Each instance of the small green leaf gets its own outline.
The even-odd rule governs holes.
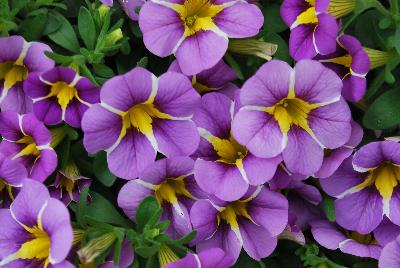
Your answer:
[[[91,50],[94,49],[96,40],[96,29],[94,21],[92,16],[89,10],[84,7],[81,7],[79,11],[78,20],[78,29],[81,37],[87,48]]]
[[[174,244],[183,245],[183,244],[187,244],[194,239],[197,233],[194,229],[193,231],[192,231],[179,239],[173,241]]]
[[[103,184],[108,187],[112,186],[116,180],[116,176],[115,176],[109,171],[107,161],[107,157],[106,152],[103,152],[103,151],[96,154],[93,164],[93,171],[97,179]]]
[[[75,53],[79,53],[80,46],[72,25],[70,23],[65,17],[58,13],[51,13],[49,15],[51,16],[55,16],[58,21],[60,22],[60,26],[56,31],[49,34],[49,38],[57,44],[66,49],[70,51]]]
[[[230,54],[226,53],[224,57],[227,62],[230,66],[235,72],[237,76],[240,80],[244,80],[244,76],[239,64],[237,62]]]
[[[384,93],[376,99],[374,103],[370,107],[367,111],[363,119],[364,126],[370,129],[377,130],[382,130],[394,127],[400,125],[400,104],[400,90],[396,89],[395,90],[391,90]]]
[[[155,216],[153,215],[159,215],[159,210],[160,208],[154,196],[148,196],[141,202],[136,212],[136,217],[137,231],[142,232],[147,223]]]
[[[334,199],[324,194],[322,202],[322,206],[326,216],[327,217],[329,221],[334,222],[336,218],[335,214]]]
[[[148,57],[144,56],[146,57],[141,58],[137,63],[137,67],[141,67],[146,68],[148,64]]]
[[[265,20],[264,21],[264,29],[277,33],[284,31],[288,28],[281,18],[280,13],[280,6],[277,4],[271,4],[263,11]]]

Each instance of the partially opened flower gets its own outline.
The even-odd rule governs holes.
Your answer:
[[[263,16],[260,10],[256,5],[250,4],[244,1],[199,0],[161,1],[151,0],[145,3],[141,9],[139,16],[139,24],[143,34],[143,39],[146,46],[151,52],[161,57],[165,57],[174,53],[180,66],[184,74],[191,75],[196,74],[204,70],[209,69],[215,65],[221,60],[228,48],[228,38],[242,38],[254,36],[258,33],[263,23]]]
[[[46,51],[51,51],[51,49],[48,45],[37,42],[27,42],[20,36],[12,36],[10,37],[0,37],[0,44],[1,49],[0,54],[0,107],[2,111],[14,111],[20,113],[26,113],[31,111],[32,107],[32,101],[29,97],[25,95],[23,88],[23,84],[29,73],[46,71],[54,66],[54,62],[43,53]]]
[[[325,178],[330,176],[337,170],[344,160],[350,156],[353,152],[355,147],[361,142],[363,135],[363,131],[359,124],[351,120],[351,129],[352,129],[350,138],[344,146],[332,150],[328,149],[324,149],[324,157],[323,162],[321,167],[314,175],[315,177],[320,178]]]
[[[24,89],[27,95],[33,99],[33,111],[36,117],[47,125],[55,125],[64,121],[69,125],[80,129],[82,116],[91,105],[99,102],[100,90],[91,83],[89,79],[79,76],[73,69],[65,67],[56,67],[43,73],[33,73],[28,76],[24,84]]]
[[[123,209],[125,213],[130,219],[135,220],[136,211],[141,201],[147,196],[154,195],[160,205],[163,209],[162,219],[170,220],[171,224],[167,232],[174,238],[178,238],[185,235],[192,230],[192,226],[190,222],[189,211],[194,201],[200,198],[204,198],[205,194],[199,189],[193,177],[193,169],[194,161],[188,157],[174,157],[160,160],[149,166],[140,174],[139,179],[132,180],[124,185],[120,191],[118,197],[118,206]]]
[[[354,37],[350,35],[342,35],[337,38],[337,48],[335,52],[331,54],[323,56],[318,56],[315,58],[321,62],[327,67],[335,71],[343,81],[343,86],[342,95],[346,100],[356,102],[362,99],[366,90],[367,82],[365,77],[370,69],[370,61],[368,55],[364,50],[359,41]]]
[[[230,96],[234,94],[233,92],[238,88],[231,82],[237,78],[235,73],[233,69],[228,66],[222,59],[221,61],[211,68],[203,71],[195,75],[189,76],[192,82],[193,86],[199,94],[204,94],[209,92],[218,91],[222,93],[228,94]],[[169,67],[168,71],[172,71],[182,73],[182,71],[176,59]]]
[[[193,119],[197,126],[201,137],[199,148],[194,155],[197,159],[195,165],[195,177],[196,181],[201,188],[208,193],[214,195],[223,200],[228,201],[236,200],[243,196],[247,191],[250,185],[256,186],[264,183],[272,178],[278,165],[282,160],[281,156],[277,156],[273,158],[260,158],[253,155],[246,147],[242,146],[232,137],[231,128],[231,124],[234,114],[234,107],[235,103],[226,96],[219,93],[210,93],[202,97],[201,105],[194,115]]]
[[[101,91],[101,104],[94,104],[85,114],[82,121],[82,128],[84,132],[84,146],[90,154],[106,149],[109,167],[112,173],[124,179],[136,179],[140,171],[155,161],[157,151],[167,156],[186,156],[192,154],[198,146],[199,136],[195,124],[190,120],[193,113],[200,101],[200,96],[193,88],[188,78],[181,74],[173,72],[168,72],[158,78],[145,69],[138,67],[123,75],[114,77],[105,83]]]
[[[312,58],[318,54],[324,55],[335,52],[336,43],[336,39],[339,29],[339,22],[336,20],[352,12],[356,6],[356,0],[285,0],[281,6],[281,16],[286,24],[290,27],[291,31],[289,43],[290,51],[291,56],[296,60],[308,58]]]
[[[373,233],[367,234],[360,234],[354,231],[347,231],[342,228],[335,223],[330,222],[326,220],[321,220],[310,223],[312,227],[311,230],[314,238],[318,243],[327,248],[333,250],[340,249],[342,252],[361,257],[365,257],[377,259],[379,258],[382,248],[382,247],[379,243],[374,237]]]
[[[341,166],[331,177],[320,180],[322,186],[326,193],[337,198],[335,202],[336,218],[337,222],[343,227],[349,230],[354,230],[362,234],[368,233],[374,230],[383,220],[383,216],[387,216],[394,224],[400,224],[400,210],[398,205],[400,201],[400,189],[397,184],[400,180],[400,144],[392,141],[383,141],[381,142],[372,142],[360,148],[352,158],[348,158]]]
[[[292,172],[307,175],[311,175],[318,171],[322,165],[324,149],[335,149],[341,147],[349,140],[351,132],[351,114],[348,106],[341,96],[342,83],[339,77],[331,70],[325,67],[320,62],[309,60],[301,60],[293,69],[286,63],[282,61],[272,61],[263,65],[254,76],[249,79],[243,86],[240,94],[241,108],[234,118],[232,129],[233,137],[251,153],[259,157],[274,157],[282,153],[283,159],[287,168]]]
[[[2,221],[0,225],[0,267],[20,268],[25,267],[38,267],[71,268],[74,266],[65,260],[72,245],[73,235],[72,228],[68,211],[64,205],[59,201],[50,197],[49,193],[44,185],[36,181],[29,179],[24,180],[22,189],[11,205],[9,209],[0,209],[0,217]]]
[[[197,250],[202,250],[217,247],[222,249],[236,260],[239,256],[242,246],[249,256],[257,260],[269,256],[274,250],[277,243],[277,237],[286,227],[288,220],[288,204],[286,198],[279,193],[274,192],[263,186],[258,187],[252,187],[244,197],[238,200],[231,202],[226,202],[213,198],[210,200],[200,200],[195,203],[190,211],[190,215],[193,227],[197,232],[195,240],[197,244]]]
[[[226,268],[231,267],[234,261],[233,257],[226,254],[222,249],[218,248],[211,248],[203,251],[197,254],[189,253],[183,258],[177,261],[168,264],[165,268],[197,268]]]
[[[78,202],[81,190],[85,187],[89,187],[91,184],[91,179],[80,175],[80,172],[76,164],[71,159],[62,170],[57,171],[57,172],[54,184],[49,186],[49,190],[52,197],[60,200],[67,206],[72,202]]]
[[[2,135],[3,139],[0,144],[0,153],[11,159],[23,164],[28,172],[28,177],[40,181],[44,181],[55,169],[57,165],[57,155],[50,145],[51,139],[51,132],[32,114],[20,115],[14,112],[2,112],[0,115],[0,134]]]
[[[11,202],[15,197],[15,187],[20,188],[22,185],[23,180],[27,177],[27,172],[24,166],[16,161],[11,160],[0,153],[0,208],[5,208],[9,206]]]

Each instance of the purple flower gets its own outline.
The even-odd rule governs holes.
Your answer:
[[[0,134],[2,135],[3,139],[0,144],[0,153],[11,159],[23,164],[28,172],[28,177],[40,181],[44,181],[55,169],[57,165],[57,156],[54,150],[50,147],[51,137],[50,131],[32,114],[20,115],[14,112],[2,112],[0,115]]]
[[[59,201],[50,197],[49,193],[44,185],[36,181],[29,179],[24,180],[22,189],[11,205],[9,209],[0,209],[0,217],[2,220],[0,227],[0,266],[17,268],[30,267],[44,267],[71,268],[74,266],[65,260],[72,245],[73,235],[72,228],[68,211],[64,205]]]
[[[75,163],[72,161],[70,161],[63,170],[57,171],[56,178],[54,184],[49,186],[49,190],[52,197],[60,200],[67,206],[72,202],[78,202],[81,190],[85,187],[89,187],[91,184],[91,179],[80,175],[79,170]]]
[[[111,254],[103,264],[99,265],[99,268],[126,268],[131,267],[132,264],[134,260],[134,252],[133,252],[131,244],[129,240],[125,239],[122,244],[120,259],[120,262],[118,266],[115,266],[114,263],[113,258],[114,260],[114,254]]]
[[[32,100],[25,95],[23,88],[23,84],[29,73],[46,71],[54,66],[54,62],[52,60],[45,56],[44,51],[51,51],[50,47],[44,44],[37,42],[27,42],[20,36],[13,36],[9,37],[4,37],[0,38],[0,45],[1,49],[0,54],[0,107],[2,111],[12,111],[20,113],[26,113],[31,111],[32,107]]]
[[[189,211],[194,201],[205,196],[196,184],[192,174],[194,162],[190,157],[174,157],[160,160],[149,166],[140,174],[139,179],[132,180],[124,185],[120,191],[118,197],[118,205],[123,209],[125,213],[131,220],[135,220],[136,210],[142,200],[147,196],[154,195],[160,205],[163,209],[162,219],[166,219],[172,222],[167,232],[174,238],[178,238],[186,234],[192,230],[192,226],[190,222]]]
[[[257,157],[274,157],[282,153],[285,164],[291,172],[306,175],[312,175],[320,169],[323,161],[324,149],[335,149],[341,147],[349,140],[351,133],[351,114],[347,104],[341,97],[342,82],[335,73],[318,62],[310,60],[303,60],[297,63],[293,70],[286,62],[274,60],[263,65],[254,76],[245,83],[240,94],[241,108],[233,120],[232,134],[235,139]]]
[[[377,242],[372,234],[360,234],[354,231],[349,232],[345,230],[336,224],[325,220],[319,220],[311,223],[312,228],[311,230],[314,238],[318,243],[327,248],[333,250],[340,249],[342,252],[361,257],[365,257],[377,259],[379,258],[382,248],[382,246]]]
[[[288,223],[284,231],[279,235],[279,239],[291,240],[303,246],[306,244],[306,240],[304,235],[302,231],[297,225],[297,216],[289,212],[288,219]]]
[[[180,67],[185,74],[190,75],[196,74],[204,70],[209,69],[215,65],[221,60],[228,48],[228,38],[244,38],[253,36],[257,34],[263,24],[263,15],[258,7],[243,1],[211,0],[189,0],[167,1],[152,0],[146,2],[141,9],[139,16],[139,24],[143,34],[143,39],[146,46],[150,51],[158,56],[163,57],[173,54],[175,54]]]
[[[231,202],[225,202],[217,199],[196,201],[191,210],[190,215],[193,226],[197,233],[195,240],[198,250],[218,247],[222,249],[229,255],[237,259],[243,246],[250,257],[259,260],[271,254],[275,248],[277,243],[277,237],[286,227],[288,220],[288,204],[286,198],[279,193],[271,191],[262,185],[257,188],[253,186],[244,197],[238,200]]]
[[[315,58],[321,62],[327,67],[335,71],[343,81],[343,86],[342,95],[346,100],[356,102],[362,99],[366,90],[367,82],[365,77],[369,71],[370,65],[369,57],[362,47],[361,43],[354,37],[350,35],[341,35],[337,40],[337,47],[334,53],[324,56],[318,56]]]
[[[372,142],[360,148],[352,158],[345,160],[341,166],[331,177],[320,180],[322,186],[326,193],[337,198],[335,202],[336,218],[339,225],[349,230],[354,230],[362,234],[368,233],[372,231],[382,222],[383,216],[387,216],[393,224],[400,224],[400,210],[398,205],[400,201],[400,193],[398,185],[400,178],[400,144],[392,141],[384,141],[380,142]]]
[[[324,157],[323,162],[321,167],[314,175],[315,177],[320,178],[325,178],[330,176],[337,170],[344,160],[350,156],[353,152],[354,148],[361,142],[363,135],[363,131],[361,127],[356,122],[352,121],[351,126],[352,132],[349,140],[346,144],[341,147],[332,150],[326,149],[324,151]]]
[[[231,134],[231,124],[234,113],[234,102],[224,95],[217,93],[209,93],[202,97],[201,107],[195,113],[193,119],[197,126],[201,137],[200,145],[197,151],[194,155],[197,159],[195,165],[195,179],[199,186],[207,193],[212,194],[225,201],[233,201],[238,199],[246,193],[250,185],[257,186],[264,183],[272,178],[278,165],[282,160],[281,156],[277,156],[273,158],[260,158],[255,156],[245,147],[238,144]]]
[[[15,196],[15,192],[14,188],[21,188],[23,180],[27,177],[27,171],[23,165],[15,161],[9,159],[0,153],[0,208],[4,208],[8,207]]]
[[[147,1],[145,0],[119,0],[120,4],[125,12],[129,17],[131,19],[135,21],[137,21],[139,17],[138,14],[138,9]],[[105,5],[110,7],[113,6],[113,0],[100,0],[101,3]]]
[[[400,267],[400,234],[397,238],[385,246],[382,251],[379,260],[379,268],[396,268]]]
[[[205,70],[196,75],[188,76],[191,80],[193,86],[199,94],[204,94],[210,92],[217,91],[225,94],[231,97],[238,88],[231,82],[237,78],[237,77],[233,69],[228,66],[222,59],[213,67],[207,70]],[[178,61],[175,60],[169,67],[168,71],[172,71],[182,73],[182,71],[179,66]]]
[[[56,67],[43,73],[33,73],[29,75],[24,84],[24,89],[27,95],[33,99],[33,111],[36,117],[48,125],[56,125],[63,121],[73,127],[80,128],[81,124],[81,118],[88,108],[93,104],[99,102],[100,91],[87,78],[79,76],[73,69],[65,67]]]
[[[100,94],[101,104],[94,104],[85,114],[82,121],[82,128],[84,132],[84,146],[90,154],[106,149],[109,168],[114,174],[125,179],[136,179],[142,169],[154,162],[157,151],[169,157],[174,156],[186,156],[192,154],[198,146],[199,136],[195,125],[190,119],[200,100],[200,96],[193,88],[188,78],[181,74],[173,72],[168,72],[158,78],[145,69],[138,67],[123,75],[114,77],[105,83]]]
[[[169,264],[164,268],[187,268],[191,267],[212,268],[226,268],[230,267],[233,263],[234,259],[230,256],[225,254],[223,250],[219,248],[211,248],[203,251],[197,254],[189,253],[182,259]]]

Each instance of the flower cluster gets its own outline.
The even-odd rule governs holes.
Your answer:
[[[232,0],[139,0],[113,2],[103,0],[88,9],[81,7],[78,20],[85,18],[92,26],[79,23],[77,28],[87,48],[74,51],[83,55],[63,56],[58,54],[60,42],[50,48],[47,44],[27,41],[20,35],[0,38],[0,267],[80,268],[103,267],[152,267],[156,265],[169,268],[191,267],[226,268],[233,266],[243,254],[260,263],[276,251],[279,240],[291,240],[302,246],[308,243],[307,234],[324,248],[379,261],[379,267],[400,267],[400,141],[396,138],[386,138],[377,132],[367,138],[355,113],[367,103],[361,101],[366,93],[368,72],[388,61],[389,57],[376,50],[363,48],[357,37],[338,32],[342,27],[341,18],[356,10],[358,0],[283,0],[279,12],[290,33],[289,50],[293,65],[278,58],[269,60],[279,47],[267,45],[258,35],[266,22],[258,1]],[[119,8],[133,21],[127,26],[152,56],[126,68],[120,61],[110,68],[104,57],[112,57],[120,48],[123,58],[133,54],[123,45],[130,41],[122,34],[122,22],[108,30],[111,13]],[[258,64],[255,72],[243,75],[230,53],[236,45],[247,56],[253,54],[269,61]],[[152,69],[154,56],[171,59],[162,71]],[[97,45],[88,45],[86,26],[100,33]],[[75,30],[64,25],[58,19],[63,33]],[[108,43],[107,50],[98,49],[99,43]],[[118,35],[111,43],[106,39],[114,33]],[[258,51],[245,49],[250,44]],[[327,266],[322,260],[318,267]]]

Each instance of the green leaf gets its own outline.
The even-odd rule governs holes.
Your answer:
[[[116,176],[115,176],[109,171],[107,161],[107,157],[106,152],[103,151],[96,154],[93,164],[93,171],[97,179],[103,184],[108,187],[112,186],[116,180]]]
[[[240,80],[244,80],[244,76],[239,64],[237,62],[230,54],[226,53],[224,57],[224,58],[230,66],[235,72],[237,76]]]
[[[334,199],[324,194],[322,202],[322,206],[326,216],[327,217],[329,221],[334,222],[336,218],[335,214]]]
[[[278,34],[273,32],[267,31],[265,31],[262,36],[264,41],[270,43],[272,43],[278,45],[278,49],[276,53],[274,54],[273,58],[278,59],[285,61],[290,64],[292,61],[291,57],[289,53],[289,49],[287,44],[285,40]]]
[[[194,239],[197,233],[194,229],[193,231],[192,231],[179,239],[173,241],[174,244],[183,245],[183,244],[187,244]]]
[[[148,64],[148,57],[144,56],[146,57],[141,58],[137,63],[137,66],[140,67],[146,68]]]
[[[56,20],[60,21],[60,26],[56,31],[51,33],[48,35],[51,40],[62,47],[70,51],[75,53],[79,53],[80,46],[72,25],[70,23],[65,17],[58,13],[50,13],[49,16],[54,16]]]
[[[395,90],[391,90],[384,93],[379,97],[375,101],[369,108],[364,116],[363,121],[364,126],[370,129],[377,130],[382,130],[394,127],[400,125],[400,104],[400,90],[396,89]]]
[[[84,7],[81,7],[79,11],[78,20],[78,29],[81,37],[87,48],[91,50],[94,49],[96,40],[96,29],[94,21],[92,16],[89,10]]]
[[[121,216],[121,215],[116,209],[112,203],[102,196],[96,192],[92,192],[91,195],[92,199],[90,204],[87,207],[86,211],[86,215],[92,217],[101,222],[107,223],[118,226],[130,228],[132,224],[128,220]]]
[[[147,223],[156,215],[159,214],[159,210],[160,208],[154,196],[148,196],[141,202],[136,212],[136,217],[137,231],[142,232]]]
[[[85,227],[86,226],[85,213],[87,209],[87,200],[89,191],[89,187],[85,186],[80,193],[79,200],[78,204],[77,205],[76,215],[77,221],[82,227]]]
[[[36,16],[28,17],[23,21],[18,26],[23,37],[28,41],[32,41],[40,39],[44,30],[45,30],[47,23],[47,14],[39,14]]]
[[[276,4],[269,4],[267,8],[263,10],[264,16],[264,29],[277,33],[284,31],[288,28],[281,18],[280,13],[280,5]]]

